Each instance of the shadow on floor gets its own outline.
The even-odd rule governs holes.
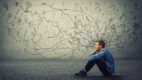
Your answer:
[[[110,77],[98,76],[94,75],[90,76],[89,75],[86,77],[75,77],[78,78],[84,78],[91,79],[102,80],[106,79],[104,80],[125,80],[126,76],[122,75],[113,75]]]

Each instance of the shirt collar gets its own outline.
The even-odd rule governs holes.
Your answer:
[[[106,48],[102,48],[101,52],[102,51],[108,49]]]

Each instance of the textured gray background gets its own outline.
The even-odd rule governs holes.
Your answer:
[[[26,59],[49,58],[55,58],[68,59],[72,58],[77,59],[86,59],[93,50],[94,43],[96,40],[103,39],[106,43],[106,47],[109,48],[112,54],[115,58],[122,59],[140,59],[142,56],[141,50],[142,44],[142,36],[141,38],[142,30],[142,11],[141,0],[29,0],[1,0],[0,3],[0,60],[15,59]]]

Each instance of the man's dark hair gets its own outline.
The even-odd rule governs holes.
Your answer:
[[[102,40],[97,40],[99,41],[95,41],[99,43],[100,46],[101,44],[104,49],[105,45],[105,42]]]

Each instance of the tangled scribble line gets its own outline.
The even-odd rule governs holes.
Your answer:
[[[137,40],[136,32],[139,28],[139,24],[131,19],[135,16],[131,13],[123,13],[117,17],[113,15],[107,16],[103,13],[98,2],[96,5],[95,9],[99,9],[99,16],[94,16],[91,14],[82,10],[65,9],[57,8],[54,7],[48,3],[44,2],[38,5],[35,5],[30,2],[25,3],[26,8],[23,8],[23,6],[17,2],[15,2],[15,13],[13,12],[7,14],[8,25],[8,34],[17,42],[23,43],[25,52],[34,55],[39,55],[43,57],[54,58],[58,58],[68,56],[72,58],[76,56],[77,55],[85,53],[90,53],[94,46],[94,42],[99,39],[103,39],[107,43],[107,47],[112,48],[120,48],[129,47],[130,43],[132,43]],[[6,10],[9,10],[8,3],[4,3],[2,7]],[[115,6],[111,5],[108,9],[117,10]],[[75,5],[78,6],[78,4]],[[86,9],[88,9],[87,6]],[[100,18],[103,17],[105,18]],[[131,24],[126,24],[129,23]]]

